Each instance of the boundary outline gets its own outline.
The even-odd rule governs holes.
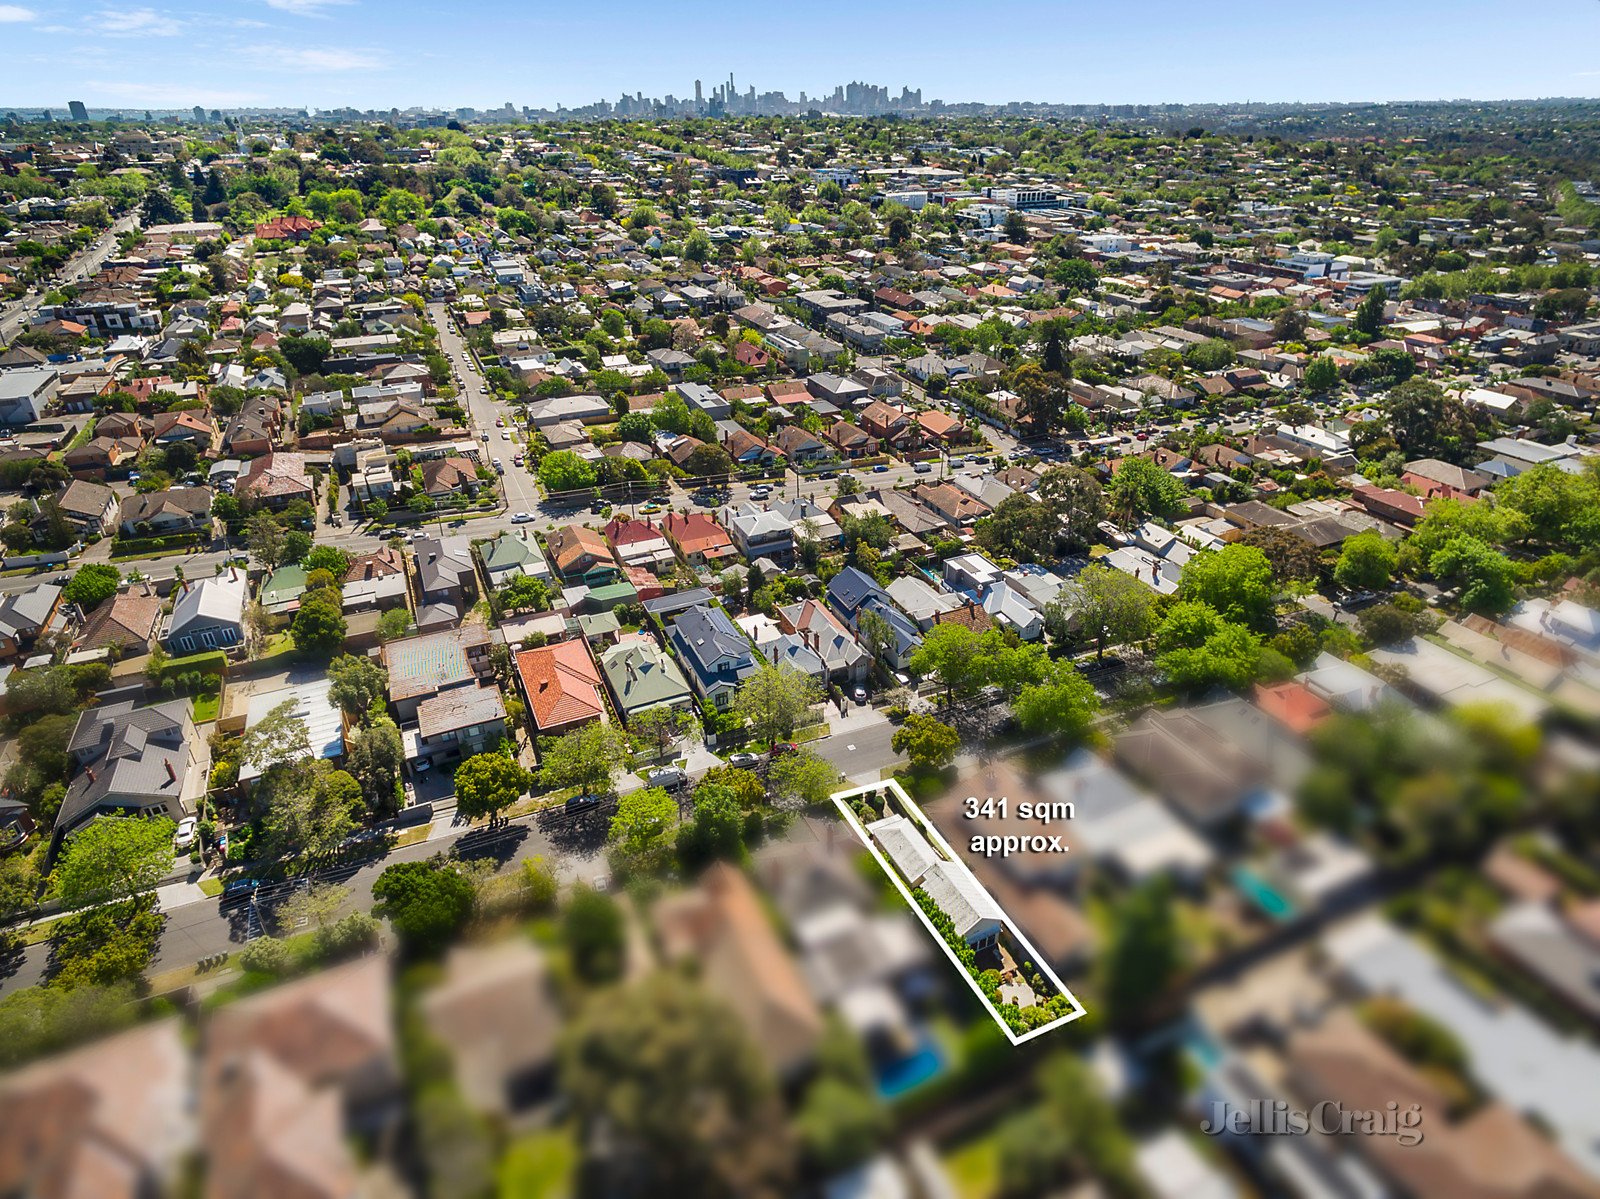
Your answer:
[[[953,850],[939,831],[897,781],[891,778],[882,782],[860,785],[834,793],[830,798],[845,820],[905,900],[911,910],[1014,1047],[1074,1021],[1088,1014],[1082,1004],[1023,934],[1015,922],[995,900],[995,905],[1002,913],[1005,928],[1028,953],[1041,974],[1071,1002],[1074,1011],[1020,1035],[1014,1032],[919,905],[898,872],[885,858],[847,802],[854,797],[876,791],[891,790],[914,820],[950,862],[962,872],[993,901],[993,897],[960,855]]]

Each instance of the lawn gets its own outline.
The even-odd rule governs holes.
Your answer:
[[[199,880],[198,885],[204,895],[208,897],[215,897],[221,894],[225,885],[220,878],[208,877]]]
[[[216,694],[195,696],[193,700],[193,722],[197,725],[216,720],[219,714],[221,698],[220,693]]]
[[[983,1133],[960,1144],[944,1156],[943,1163],[956,1193],[962,1199],[988,1199],[999,1192],[1000,1153],[996,1129],[992,1127]]]
[[[571,1195],[578,1154],[571,1133],[563,1129],[553,1129],[528,1134],[515,1140],[508,1149],[500,1165],[497,1193],[502,1199],[564,1199]]]

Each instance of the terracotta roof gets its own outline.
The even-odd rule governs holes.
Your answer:
[[[516,657],[517,668],[535,726],[541,730],[560,728],[604,717],[605,707],[600,690],[600,677],[584,641],[579,639],[522,651]]]

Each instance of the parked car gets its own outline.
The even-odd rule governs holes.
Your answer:
[[[198,822],[196,817],[189,816],[183,819],[178,825],[173,840],[174,848],[181,851],[190,848],[196,840]]]
[[[220,898],[220,906],[226,908],[249,902],[261,884],[260,880],[253,878],[236,878],[225,884]]]
[[[798,745],[793,742],[775,742],[771,747],[769,754],[770,759],[798,752]]]
[[[926,462],[917,462],[913,468],[914,472],[918,474],[924,474],[931,473],[932,468],[930,464]]]
[[[874,465],[872,469],[874,473],[886,473],[891,469],[886,463],[879,463]]]
[[[864,686],[857,686],[853,689],[852,696],[856,703],[863,704],[867,701],[867,692]]]
[[[586,811],[597,806],[600,802],[600,796],[587,794],[570,797],[565,804],[565,810],[570,813]]]
[[[759,755],[747,752],[738,752],[729,756],[728,763],[737,768],[747,769],[759,766],[761,759]]]
[[[505,474],[505,468],[502,460],[496,457],[493,461],[493,469],[499,474]]]
[[[646,777],[646,784],[651,787],[658,787],[668,790],[676,790],[688,784],[688,776],[683,769],[676,767],[669,767],[650,771]]]
[[[512,523],[517,524],[523,524],[532,522],[534,518],[533,514],[528,512],[518,512],[513,514],[512,518]]]
[[[771,489],[769,485],[762,484],[751,488],[750,495],[750,499],[767,499],[771,494]]]

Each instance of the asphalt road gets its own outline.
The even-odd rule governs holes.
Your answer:
[[[138,223],[138,214],[132,213],[117,220],[108,232],[67,263],[57,277],[58,282],[78,282],[95,273],[116,248],[118,235]],[[27,319],[37,308],[42,295],[29,295],[0,311],[0,342],[8,343],[12,338],[25,330]]]

